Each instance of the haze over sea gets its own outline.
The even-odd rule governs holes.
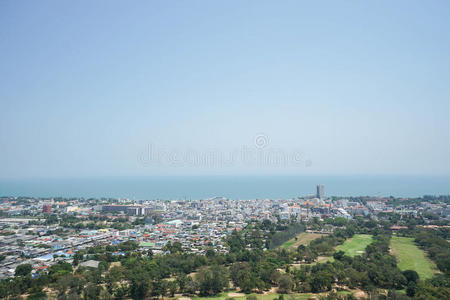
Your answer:
[[[325,184],[326,195],[333,196],[359,196],[363,195],[376,196],[415,197],[426,195],[435,195],[450,194],[450,176],[364,176],[165,176],[143,177],[107,177],[68,179],[0,179],[0,196],[62,197],[92,197],[99,198],[103,197],[126,198],[141,200],[164,199],[203,199],[218,196],[222,196],[235,199],[274,198],[289,198],[314,194],[316,184]]]

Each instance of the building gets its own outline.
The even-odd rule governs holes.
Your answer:
[[[135,205],[103,205],[102,207],[102,211],[105,212],[118,212],[122,211],[123,212],[127,212],[127,210],[131,208],[132,209],[138,207]]]
[[[149,207],[145,207],[140,205],[105,205],[103,206],[102,207],[102,211],[105,212],[122,212],[126,213],[130,215],[142,216],[151,214],[153,210]]]
[[[320,199],[324,199],[325,198],[325,194],[324,185],[319,184],[316,188],[317,188],[316,197]]]
[[[80,263],[80,266],[85,267],[94,268],[98,268],[100,262],[98,261],[92,260],[88,260],[88,261]]]
[[[43,210],[42,208],[43,213],[51,213],[51,205],[47,204],[45,205],[43,205]]]
[[[152,209],[148,207],[138,206],[134,206],[136,207],[129,207],[126,212],[130,215],[140,216],[144,216],[149,215],[152,213]]]

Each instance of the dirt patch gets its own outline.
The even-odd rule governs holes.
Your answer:
[[[178,298],[178,300],[191,300],[191,298],[189,297],[182,297]]]
[[[302,233],[301,233],[295,237],[284,243],[284,248],[288,248],[295,249],[299,246],[302,245],[307,245],[312,241],[325,235],[327,234],[319,233],[314,233],[304,232]]]
[[[368,297],[368,295],[363,291],[356,291],[353,295],[356,297],[354,298],[361,299],[367,299]]]
[[[121,262],[111,262],[110,264],[110,268],[115,267],[120,267],[121,266]]]
[[[243,293],[230,292],[229,294],[228,292],[228,297],[245,297],[245,294]]]
[[[263,294],[273,294],[277,292],[277,287],[272,287],[269,291],[265,291]]]
[[[187,275],[193,278],[195,278],[195,277],[197,273],[198,272],[194,272],[190,273]]]

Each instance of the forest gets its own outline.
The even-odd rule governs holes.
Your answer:
[[[33,278],[30,265],[22,265],[17,268],[14,278],[2,280],[0,284],[0,298],[5,299],[21,299],[22,295],[28,294],[28,299],[46,299],[48,291],[54,291],[58,299],[144,299],[170,297],[181,294],[192,297],[214,296],[231,289],[247,294],[267,292],[274,287],[279,294],[311,293],[329,299],[353,299],[352,294],[338,295],[337,290],[361,290],[374,299],[450,299],[448,229],[435,230],[410,228],[396,234],[414,237],[418,246],[428,253],[441,271],[425,281],[413,270],[399,270],[395,256],[390,253],[390,240],[393,234],[386,221],[375,223],[371,219],[361,217],[354,220],[335,223],[333,233],[323,236],[295,249],[285,249],[275,247],[308,227],[329,226],[332,220],[321,223],[316,220],[305,223],[288,221],[283,224],[276,224],[267,220],[251,222],[242,232],[234,231],[226,239],[228,253],[219,253],[211,246],[204,255],[185,252],[179,243],[166,244],[164,256],[151,251],[139,251],[137,244],[132,241],[112,246],[97,246],[76,253],[72,264],[61,262],[48,268]],[[336,251],[336,247],[357,234],[371,234],[372,241],[361,254],[350,257],[343,251]],[[88,258],[100,261],[98,268],[79,267],[80,262]],[[329,257],[324,263],[317,262],[318,257]],[[112,255],[117,251],[125,252],[123,256]]]

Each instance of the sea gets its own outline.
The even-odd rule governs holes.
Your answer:
[[[187,200],[204,199],[216,197],[226,197],[230,199],[287,199],[315,194],[317,184],[324,184],[326,196],[370,196],[419,197],[425,195],[450,195],[450,176],[150,176],[148,177],[112,177],[49,179],[0,179],[0,196],[53,197],[116,198],[126,198],[136,200]]]

